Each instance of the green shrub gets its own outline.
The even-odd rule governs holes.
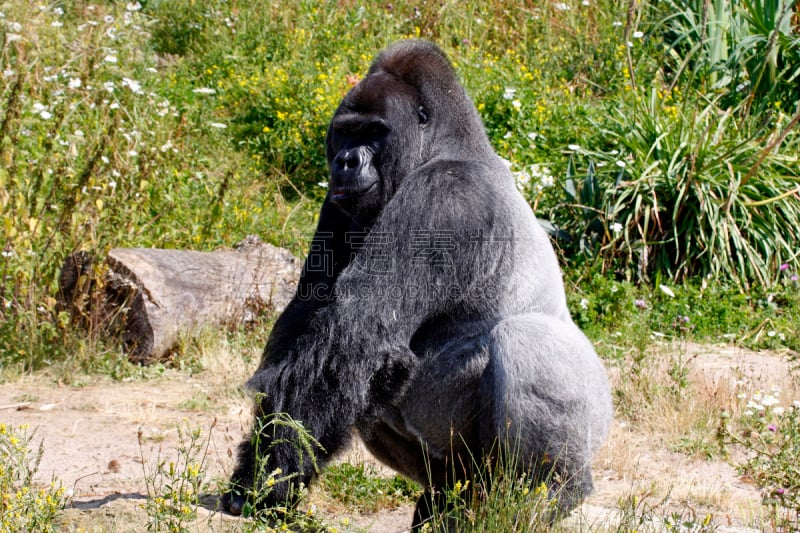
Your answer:
[[[669,14],[660,23],[671,71],[673,85],[682,74],[691,77],[695,87],[722,92],[724,105],[732,108],[744,103],[748,113],[770,116],[775,109],[792,112],[800,98],[800,37],[792,21],[794,14],[793,2],[781,0],[752,0],[740,2],[727,2],[718,0],[711,2],[696,1],[678,2],[670,0],[664,6]]]
[[[605,132],[614,149],[598,151],[576,147],[576,153],[589,167],[578,194],[567,189],[569,201],[552,209],[551,220],[572,236],[573,245],[562,244],[570,253],[588,253],[599,258],[605,270],[622,271],[627,279],[646,281],[661,277],[680,280],[712,274],[737,281],[743,288],[755,283],[766,286],[774,284],[779,265],[797,262],[798,241],[794,230],[800,223],[800,206],[795,198],[800,160],[788,147],[778,154],[761,145],[762,130],[749,130],[751,125],[739,123],[732,112],[722,110],[715,101],[703,102],[687,98],[677,88],[668,94],[653,88],[646,95],[638,92],[620,102],[620,106],[605,123]],[[784,123],[771,132],[777,136]]]
[[[740,473],[755,482],[762,490],[762,503],[771,509],[771,525],[774,530],[792,530],[800,524],[800,472],[797,467],[800,462],[800,402],[794,400],[791,405],[781,404],[780,389],[774,388],[768,392],[756,391],[751,394],[739,393],[740,404],[734,417],[729,413],[723,413],[719,434],[721,444],[725,447],[736,446],[743,450],[746,458],[735,464]]]
[[[200,430],[177,426],[179,444],[176,449],[177,455],[174,460],[168,461],[163,458],[160,447],[154,462],[150,462],[148,472],[148,461],[144,458],[143,445],[143,437],[140,430],[138,435],[141,461],[147,490],[147,500],[144,507],[148,517],[147,530],[151,531],[188,532],[188,525],[196,518],[196,509],[201,493],[206,487],[204,465],[210,442],[210,434],[204,444],[201,439],[202,435]]]
[[[206,31],[208,25],[214,14],[206,12],[205,3],[192,0],[156,0],[146,3],[147,11],[154,19],[150,27],[150,42],[154,50],[161,54],[174,54],[183,56],[191,52],[200,52],[207,46],[208,38]]]
[[[564,201],[552,207],[551,220],[570,240],[561,244],[568,255],[587,254],[603,263],[604,270],[623,271],[627,279],[647,282],[660,277],[680,280],[713,274],[737,281],[744,289],[756,284],[772,286],[778,266],[787,262],[797,266],[798,244],[794,229],[800,221],[800,208],[796,202],[798,173],[798,139],[796,135],[798,96],[796,79],[800,74],[800,38],[791,28],[789,3],[771,2],[691,2],[644,5],[641,11],[656,19],[641,25],[650,32],[635,33],[645,40],[665,43],[668,62],[659,69],[644,61],[632,68],[628,90],[614,94],[606,116],[593,115],[592,120],[604,139],[594,144],[578,143],[572,147],[575,166],[586,169],[586,178],[576,182],[574,166],[567,169]]]
[[[0,422],[0,531],[27,531],[50,532],[57,530],[54,521],[59,513],[66,505],[68,498],[65,488],[54,480],[48,486],[40,487],[34,482],[43,451],[43,443],[35,450],[31,449],[33,435],[28,432],[27,426],[12,427]]]

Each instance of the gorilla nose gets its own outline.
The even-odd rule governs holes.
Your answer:
[[[356,149],[347,149],[339,152],[334,161],[334,168],[340,171],[346,171],[359,168],[362,162],[360,150]]]

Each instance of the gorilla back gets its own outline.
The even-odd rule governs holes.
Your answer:
[[[411,40],[399,42],[379,54],[365,78],[345,96],[329,125],[326,150],[330,171],[329,189],[295,297],[274,326],[258,369],[248,385],[259,393],[254,436],[240,445],[238,464],[223,503],[232,513],[240,513],[248,494],[260,505],[277,505],[291,499],[297,484],[311,482],[317,473],[312,462],[296,453],[294,429],[268,422],[275,413],[289,413],[319,442],[318,465],[346,446],[354,427],[375,457],[426,487],[413,518],[416,527],[430,518],[432,498],[451,483],[474,476],[473,468],[503,450],[514,450],[519,466],[547,485],[561,515],[567,512],[592,490],[591,459],[604,440],[613,414],[605,372],[590,343],[570,319],[559,268],[553,249],[502,161],[493,151],[476,110],[442,51],[428,42]],[[258,463],[266,473],[277,469],[294,476],[266,488],[256,474]]]

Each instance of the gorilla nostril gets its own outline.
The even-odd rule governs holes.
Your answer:
[[[359,151],[356,149],[354,150],[347,150],[340,152],[336,159],[337,166],[343,170],[350,170],[358,168],[360,166],[361,160]]]

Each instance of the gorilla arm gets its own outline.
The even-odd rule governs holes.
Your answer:
[[[268,359],[282,358],[309,326],[308,321],[318,310],[328,305],[333,297],[333,289],[336,279],[350,260],[352,252],[350,245],[346,239],[346,234],[353,226],[352,217],[327,199],[321,207],[318,225],[309,250],[298,285],[297,293],[275,322],[266,345],[259,369],[263,368]]]
[[[315,471],[309,459],[297,455],[291,447],[272,445],[296,437],[288,427],[271,423],[271,414],[283,412],[276,406],[286,404],[296,386],[292,381],[304,371],[298,366],[297,373],[291,374],[290,367],[304,363],[297,355],[307,332],[315,330],[313,317],[327,307],[333,299],[333,289],[336,279],[350,260],[352,251],[345,235],[354,225],[352,217],[327,199],[321,207],[319,222],[306,259],[295,296],[274,324],[258,368],[249,385],[259,394],[256,400],[256,423],[252,438],[244,441],[239,445],[237,466],[231,477],[231,489],[223,495],[222,506],[234,514],[241,514],[247,498],[241,490],[253,488],[260,496],[252,498],[263,507],[286,502],[290,496],[290,483],[277,483],[269,493],[260,500],[262,487],[256,486],[265,483],[262,472],[273,472],[277,465],[290,475],[300,473],[305,480]],[[285,381],[283,375],[290,375]]]

